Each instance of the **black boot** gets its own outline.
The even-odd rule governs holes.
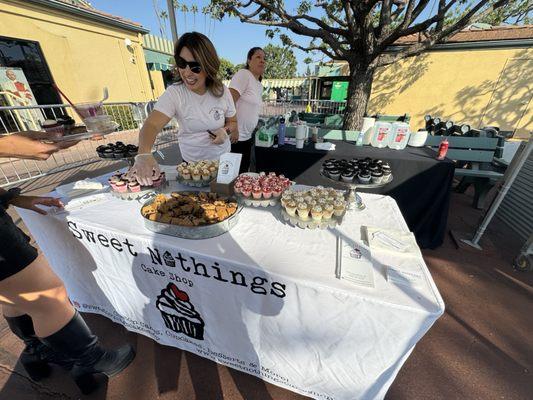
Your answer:
[[[109,377],[116,375],[127,367],[135,357],[135,352],[131,345],[124,345],[117,349],[113,350],[107,350],[101,347],[96,336],[91,331],[79,313],[77,311],[71,321],[57,332],[41,340],[55,351],[58,351],[67,355],[74,360],[74,365],[71,372],[73,378],[83,394],[88,394],[97,388],[96,381],[93,374],[104,374]]]
[[[48,363],[44,358],[44,354],[47,353],[46,345],[41,342],[35,334],[33,322],[30,316],[26,314],[25,315],[14,317],[8,317],[4,316],[11,331],[25,343],[25,347],[20,357],[21,363],[32,380],[38,381],[49,376],[51,372],[51,369]]]

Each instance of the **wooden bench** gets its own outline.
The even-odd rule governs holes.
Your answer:
[[[455,176],[462,178],[456,189],[457,192],[464,193],[470,184],[474,184],[475,192],[473,206],[479,209],[483,208],[485,197],[494,184],[503,177],[503,173],[501,169],[494,166],[493,161],[501,143],[501,138],[495,137],[472,137],[448,136],[449,148],[446,157],[456,162]],[[428,136],[425,145],[438,150],[440,144],[444,138],[443,136]]]

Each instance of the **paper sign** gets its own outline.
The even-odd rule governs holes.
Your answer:
[[[239,171],[242,157],[242,154],[236,153],[225,153],[220,156],[219,162],[219,166],[217,178],[217,183],[229,184],[231,182],[239,175]]]
[[[341,248],[340,265],[340,279],[362,286],[373,288],[375,286],[374,281],[373,264],[371,260],[370,251],[355,244],[349,244],[342,242]]]
[[[387,266],[387,281],[394,283],[409,286],[416,286],[422,283],[423,277],[421,269],[418,264],[413,268],[397,267]]]
[[[413,233],[370,227],[367,226],[366,229],[368,241],[370,247],[372,251],[377,251],[384,250],[396,254],[401,254],[413,256],[419,256],[420,252]]]

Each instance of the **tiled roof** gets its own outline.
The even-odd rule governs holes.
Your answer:
[[[492,41],[518,39],[533,39],[533,25],[523,25],[521,26],[499,26],[483,29],[476,28],[474,27],[465,29],[457,33],[448,39],[445,43],[477,42],[475,41]],[[396,41],[397,44],[408,44],[424,40],[424,35],[414,34],[404,37],[403,37]]]
[[[86,10],[91,13],[100,15],[109,18],[140,27],[143,25],[134,21],[104,12],[96,9],[88,4],[88,2],[71,0],[57,0],[60,2],[65,3],[82,10]]]

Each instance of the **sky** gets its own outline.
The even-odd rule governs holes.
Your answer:
[[[278,38],[271,40],[265,36],[266,27],[243,23],[235,18],[227,18],[220,22],[214,22],[199,12],[194,19],[192,13],[177,12],[177,19],[178,34],[193,30],[206,34],[213,42],[220,57],[226,58],[235,64],[245,62],[247,51],[252,47],[258,46],[263,47],[270,43],[281,44]],[[161,36],[159,27],[153,5],[153,0],[89,0],[96,9],[140,23],[146,28],[150,30],[152,34]],[[298,62],[298,72],[303,74],[307,66],[302,62],[309,55],[295,48],[294,53]],[[210,2],[206,0],[197,1],[191,0],[179,1],[188,5],[196,4],[199,10]],[[167,0],[155,0],[161,10],[166,10]],[[299,2],[296,0],[286,0],[286,6],[290,9]],[[299,43],[303,45],[309,44],[308,38],[300,37]],[[166,36],[171,39],[170,27],[167,20]],[[317,54],[314,59],[319,60],[323,57]]]

